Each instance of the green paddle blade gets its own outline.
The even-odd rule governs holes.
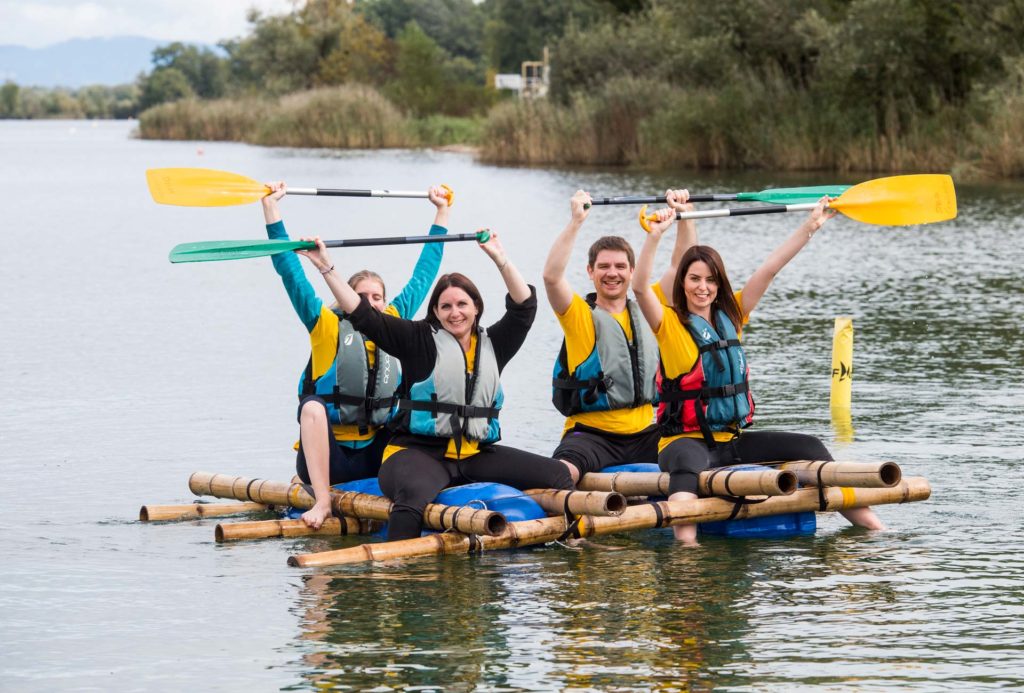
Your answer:
[[[852,186],[845,185],[827,185],[810,187],[769,189],[758,192],[745,192],[737,193],[736,199],[740,201],[754,201],[779,204],[816,203],[822,196],[838,197]]]
[[[174,247],[169,256],[170,262],[175,263],[231,260],[270,256],[301,249],[314,249],[317,245],[310,241],[276,240],[244,240],[240,241],[213,241],[184,243]]]

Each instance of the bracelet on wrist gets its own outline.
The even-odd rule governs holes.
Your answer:
[[[320,273],[324,276],[335,270],[335,266],[333,263],[330,267],[324,270],[320,270]]]
[[[509,260],[507,256],[505,260],[502,264],[501,264],[497,266],[498,271],[501,272],[508,266],[509,262]]]

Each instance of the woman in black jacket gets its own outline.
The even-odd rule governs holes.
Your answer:
[[[299,251],[316,266],[355,328],[402,362],[403,380],[398,401],[390,426],[396,433],[385,450],[379,479],[382,490],[394,503],[389,519],[388,541],[420,536],[423,509],[443,488],[464,483],[485,481],[505,484],[519,489],[536,488],[573,489],[568,466],[556,460],[497,444],[500,437],[499,413],[504,401],[499,374],[522,345],[536,314],[536,294],[513,265],[495,233],[479,246],[496,265],[508,289],[505,314],[487,329],[480,326],[484,305],[476,286],[464,275],[455,272],[440,277],[429,299],[426,319],[413,321],[377,312],[340,277],[322,241],[316,237],[317,250]]]

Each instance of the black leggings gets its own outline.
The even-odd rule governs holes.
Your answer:
[[[496,482],[522,490],[533,488],[551,488],[568,491],[574,488],[568,467],[556,460],[502,445],[487,446],[474,456],[458,461],[444,458],[446,447],[409,445],[407,440],[391,442],[406,448],[393,454],[381,465],[379,481],[382,492],[394,502],[388,521],[387,541],[417,537],[421,534],[423,509],[444,489],[450,486],[474,482]]]
[[[670,474],[669,493],[684,492],[697,493],[699,473],[707,469],[738,464],[755,464],[799,460],[833,460],[832,456],[822,442],[814,436],[805,434],[767,431],[754,431],[741,434],[730,442],[716,443],[715,448],[709,448],[701,438],[680,438],[668,445],[658,456],[660,469]]]

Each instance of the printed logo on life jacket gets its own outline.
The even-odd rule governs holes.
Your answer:
[[[387,384],[390,382],[391,364],[391,359],[387,358],[383,358],[383,371],[381,375],[383,379],[383,384]]]
[[[835,367],[832,371],[832,378],[836,379],[840,382],[852,378],[852,367],[840,361],[840,366],[837,370]]]
[[[354,333],[350,333],[345,337],[344,342],[343,342],[345,346],[349,346],[353,343],[354,337]]]
[[[711,340],[711,334],[708,328],[703,328],[701,335],[703,339],[707,340]]]

